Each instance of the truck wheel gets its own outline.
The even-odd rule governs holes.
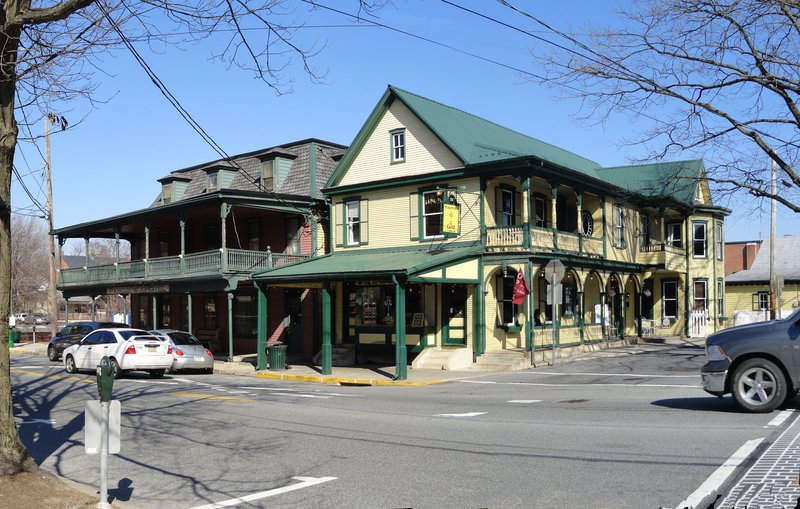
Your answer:
[[[746,361],[736,368],[733,379],[732,394],[737,404],[742,408],[750,412],[763,413],[770,412],[783,403],[787,395],[787,386],[785,378],[781,370],[773,363],[765,359],[753,358]]]

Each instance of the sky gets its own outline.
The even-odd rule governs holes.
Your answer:
[[[607,166],[624,165],[644,153],[642,148],[623,144],[638,126],[637,119],[614,117],[594,126],[577,121],[582,105],[557,90],[534,83],[523,74],[541,72],[530,51],[544,51],[543,43],[527,34],[474,15],[444,2],[428,0],[396,0],[376,13],[380,28],[325,9],[314,9],[300,0],[291,0],[288,19],[305,22],[292,42],[320,50],[310,61],[324,77],[319,84],[309,79],[296,58],[283,69],[282,78],[291,84],[292,93],[279,95],[250,73],[214,60],[213,55],[225,42],[221,39],[178,48],[135,45],[167,88],[225,152],[234,155],[311,137],[349,145],[389,84],[446,104],[571,151]],[[84,103],[64,105],[57,113],[69,119],[71,128],[51,135],[54,223],[56,229],[148,207],[161,191],[157,180],[175,170],[220,158],[164,99],[127,50],[120,49],[102,56],[96,77],[98,103],[91,107]],[[525,2],[532,12],[554,26],[572,33],[584,33],[589,25],[619,23],[613,2],[576,1],[568,2]],[[727,241],[766,239],[769,235],[769,202],[757,203],[744,196],[718,203],[734,211],[725,224]],[[28,191],[39,204],[47,206],[44,179],[44,143],[20,145],[15,163]],[[511,25],[543,35],[532,22],[497,3],[481,0],[451,0]],[[12,182],[12,208],[15,213],[41,215],[16,178]],[[778,207],[777,235],[799,233],[800,217]],[[356,0],[319,0],[321,4],[355,14]]]

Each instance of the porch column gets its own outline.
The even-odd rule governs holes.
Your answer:
[[[638,292],[636,295],[636,300],[638,303],[638,311],[639,309],[637,324],[636,323],[637,336],[642,338],[642,322],[643,318],[642,297],[642,292]]]
[[[257,357],[256,370],[263,370],[267,368],[267,360],[266,349],[268,329],[268,296],[269,288],[258,285],[257,321]]]
[[[131,322],[131,320],[126,316],[128,315],[127,310],[127,298],[125,294],[121,294],[122,300],[122,310],[123,318],[126,324],[130,326]]]
[[[579,254],[583,254],[583,237],[582,216],[582,199],[583,195],[582,192],[576,191],[576,198],[577,220],[577,225],[579,248]]]
[[[149,274],[148,266],[148,262],[150,250],[150,228],[149,221],[145,221],[144,234],[145,232],[145,249],[143,258],[144,262],[145,275]]]
[[[227,295],[227,304],[228,326],[228,362],[232,362],[233,358],[233,309],[232,311],[233,303],[233,294],[229,292]]]
[[[606,307],[607,291],[605,288],[601,288],[600,300],[601,308],[601,339],[608,341],[608,337],[607,333],[605,311]]]
[[[91,320],[94,321],[96,320],[96,299],[98,296],[91,297],[90,295],[91,299],[91,305],[90,303],[91,312]]]
[[[323,281],[322,286],[322,339],[321,362],[321,370],[323,375],[330,375],[332,372],[332,366],[331,341],[332,337],[331,302],[331,290],[329,281]]]
[[[524,207],[526,212],[523,224],[523,247],[526,249],[530,249],[531,245],[531,228],[530,230],[532,214],[531,206],[531,198],[532,180],[530,176],[527,176],[521,183],[521,187],[524,194]]]
[[[607,233],[606,210],[606,203],[605,196],[601,197],[602,217],[602,223],[603,245],[603,258],[607,260]]]
[[[56,267],[57,279],[59,284],[63,284],[63,276],[61,272],[61,267],[63,247],[66,239],[62,239],[61,237],[58,237],[57,250],[57,260]]]
[[[557,229],[558,225],[557,212],[557,199],[558,185],[550,185],[551,195],[551,224],[553,240],[553,246],[556,251],[558,248],[558,236]]]
[[[183,212],[181,212],[181,217],[179,222],[180,232],[180,270],[183,275],[185,268],[185,259],[184,261],[185,253],[185,235],[186,223]]]
[[[120,238],[119,229],[115,227],[115,279],[119,281],[119,277],[120,249]]]
[[[152,301],[152,326],[153,330],[158,328],[157,311],[157,297],[156,293],[151,295]]]
[[[405,284],[400,282],[393,276],[395,283],[395,324],[396,346],[396,366],[394,379],[399,380],[407,380],[407,360],[406,337],[405,308],[406,301]]]
[[[226,219],[228,214],[230,210],[230,206],[223,202],[220,208],[221,230],[221,242],[222,264],[222,270],[227,272],[228,264],[227,256],[226,235]]]
[[[475,287],[476,309],[475,324],[474,351],[473,360],[483,354],[484,350],[483,346],[485,342],[484,339],[485,332],[484,301],[484,291],[482,270],[479,270],[479,281]]]
[[[579,313],[578,320],[580,343],[584,345],[585,335],[585,285],[583,292],[576,292],[576,297],[578,305]]]
[[[69,323],[69,306],[68,308],[69,302],[69,298],[67,297],[65,297],[65,324]]]
[[[193,325],[193,307],[192,294],[187,292],[187,300],[188,330],[189,334],[193,334],[194,330]]]
[[[88,235],[84,235],[85,247],[85,263],[84,267],[87,268],[89,267],[89,259],[90,261],[89,248],[90,240]]]

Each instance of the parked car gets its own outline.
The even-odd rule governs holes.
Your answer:
[[[126,328],[97,329],[85,336],[79,344],[73,345],[64,350],[64,365],[67,373],[75,373],[81,370],[95,371],[104,356],[109,357],[114,378],[120,378],[126,371],[147,371],[151,378],[161,378],[173,362],[172,346],[167,342],[143,330]]]
[[[723,330],[708,337],[706,341],[706,354],[707,362],[701,369],[703,390],[720,397],[730,392],[739,407],[749,412],[770,412],[780,405],[796,396],[800,387],[800,309],[783,319],[738,326]]]
[[[29,323],[33,323],[33,317],[28,313],[23,312],[19,312],[14,314],[14,318],[15,326],[24,325]]]
[[[56,362],[60,359],[64,350],[70,346],[77,344],[88,334],[93,331],[102,328],[130,328],[128,324],[112,322],[86,321],[82,322],[76,322],[68,324],[58,331],[48,344],[47,355],[51,361]]]
[[[49,314],[42,312],[35,312],[32,314],[33,324],[38,325],[50,324],[50,318]]]
[[[214,361],[213,356],[211,351],[205,348],[197,338],[188,332],[169,329],[160,329],[148,331],[152,334],[168,342],[172,345],[173,357],[173,363],[170,371],[176,371],[186,369],[199,369],[209,373],[213,373]]]

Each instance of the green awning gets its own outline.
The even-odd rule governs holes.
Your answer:
[[[366,250],[341,251],[291,264],[253,273],[250,279],[263,284],[276,284],[329,281],[377,279],[389,279],[393,276],[405,280],[422,276],[432,282],[447,278],[445,268],[459,265],[460,263],[475,259],[482,250],[482,246],[470,246],[428,250],[424,249]],[[474,278],[466,274],[471,271],[460,270],[456,279],[463,282],[470,280],[478,281],[477,269]],[[441,278],[431,273],[438,269],[443,269]]]

